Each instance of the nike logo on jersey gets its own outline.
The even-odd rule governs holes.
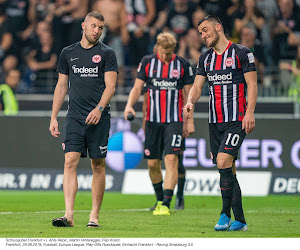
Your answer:
[[[172,150],[176,151],[180,150],[180,148],[175,148]]]
[[[210,63],[206,63],[206,65],[210,65]]]
[[[225,150],[232,150],[234,148],[231,148],[225,147]]]
[[[74,61],[80,58],[78,57],[76,58],[71,58],[70,61]]]

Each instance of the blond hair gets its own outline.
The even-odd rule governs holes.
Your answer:
[[[175,50],[177,42],[174,36],[170,33],[164,32],[165,33],[160,33],[157,37],[157,46],[161,46],[164,49],[166,49],[173,48],[171,49]]]

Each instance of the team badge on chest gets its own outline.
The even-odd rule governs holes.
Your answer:
[[[173,69],[171,72],[171,74],[174,78],[178,78],[180,74],[180,73],[177,69]]]
[[[231,57],[228,57],[225,61],[226,68],[227,67],[231,67],[232,66],[234,61],[233,60]]]
[[[92,57],[92,61],[95,63],[99,63],[101,60],[102,59],[100,55],[95,55]]]

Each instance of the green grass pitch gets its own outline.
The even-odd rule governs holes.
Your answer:
[[[245,237],[249,238],[292,237],[300,237],[300,196],[243,197],[244,210],[249,229],[247,232],[215,232],[214,228],[219,216],[221,205],[221,197],[186,196],[185,200],[186,208],[182,211],[173,211],[174,197],[171,206],[172,216],[153,216],[151,211],[144,211],[155,203],[154,195],[125,195],[118,193],[106,192],[100,213],[99,221],[102,227],[97,229],[86,227],[89,217],[89,212],[91,208],[91,192],[78,192],[76,197],[74,218],[75,222],[74,228],[57,228],[50,225],[53,218],[63,216],[64,204],[63,192],[57,191],[0,191],[0,238],[7,238],[39,237],[58,238],[94,238],[157,238],[191,238],[216,237],[220,238]]]

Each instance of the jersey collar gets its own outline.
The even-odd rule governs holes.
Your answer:
[[[219,54],[222,55],[223,55],[226,50],[232,45],[232,41],[229,40],[229,43],[226,48],[223,52],[224,53]],[[219,55],[214,49],[213,49],[216,54]]]

